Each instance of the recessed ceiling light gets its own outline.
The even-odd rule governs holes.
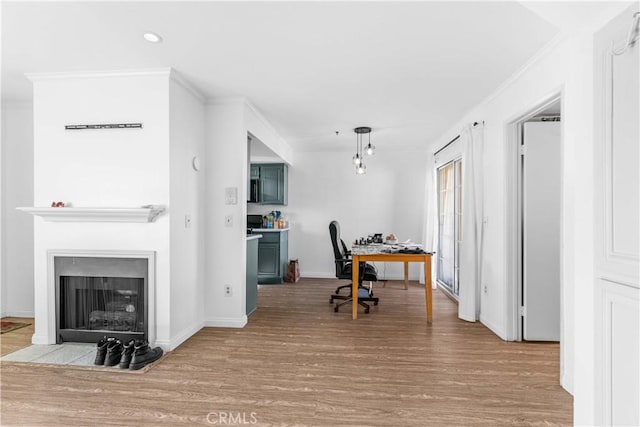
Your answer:
[[[162,37],[155,33],[151,32],[145,32],[143,35],[144,39],[152,43],[158,43],[162,42]]]

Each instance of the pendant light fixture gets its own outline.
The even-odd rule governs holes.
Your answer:
[[[370,127],[358,127],[353,130],[356,134],[356,154],[353,156],[352,161],[356,168],[356,174],[361,175],[366,173],[366,165],[364,164],[363,153],[363,143],[362,139],[364,134],[368,134],[368,145],[364,148],[364,152],[368,155],[373,155],[375,148],[371,143],[370,135],[372,130]]]

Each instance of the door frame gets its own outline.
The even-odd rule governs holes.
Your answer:
[[[506,294],[507,341],[522,341],[522,317],[520,311],[522,296],[522,231],[521,226],[522,214],[522,173],[520,151],[524,123],[554,104],[560,102],[562,116],[564,110],[563,99],[564,88],[560,88],[513,117],[506,122],[504,146],[506,171],[505,176],[505,231],[506,267],[505,276],[507,280]],[[560,162],[561,210],[560,221],[560,328],[561,379],[563,371],[562,361],[564,337],[564,303],[563,299],[564,283],[564,250],[563,246],[564,224],[564,153],[564,120],[561,120]]]

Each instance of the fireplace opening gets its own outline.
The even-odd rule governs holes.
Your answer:
[[[67,257],[55,257],[55,265],[57,305],[57,342],[96,342],[105,335],[116,337],[123,340],[147,338],[147,318],[148,314],[147,295],[147,259],[131,258]]]

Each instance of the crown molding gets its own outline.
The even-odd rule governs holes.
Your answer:
[[[38,72],[34,73],[25,73],[25,75],[31,82],[41,81],[75,79],[98,78],[131,77],[158,76],[165,76],[170,77],[172,69],[168,67],[164,68],[143,69],[131,70],[102,70],[94,71],[72,72],[46,72],[42,73]]]
[[[547,56],[553,52],[562,42],[568,39],[568,35],[566,33],[560,32],[527,61],[526,63],[510,76],[494,91],[482,101],[475,106],[472,110],[480,106],[488,104],[501,94],[531,68],[536,65]],[[470,113],[471,111],[466,112]]]
[[[213,106],[221,106],[240,105],[244,105],[247,101],[245,97],[241,96],[226,96],[224,97],[214,97],[206,99],[206,105]]]
[[[207,102],[207,98],[193,85],[187,80],[178,72],[175,69],[171,68],[169,70],[169,75],[170,79],[182,87],[194,96],[198,100],[203,104]]]

